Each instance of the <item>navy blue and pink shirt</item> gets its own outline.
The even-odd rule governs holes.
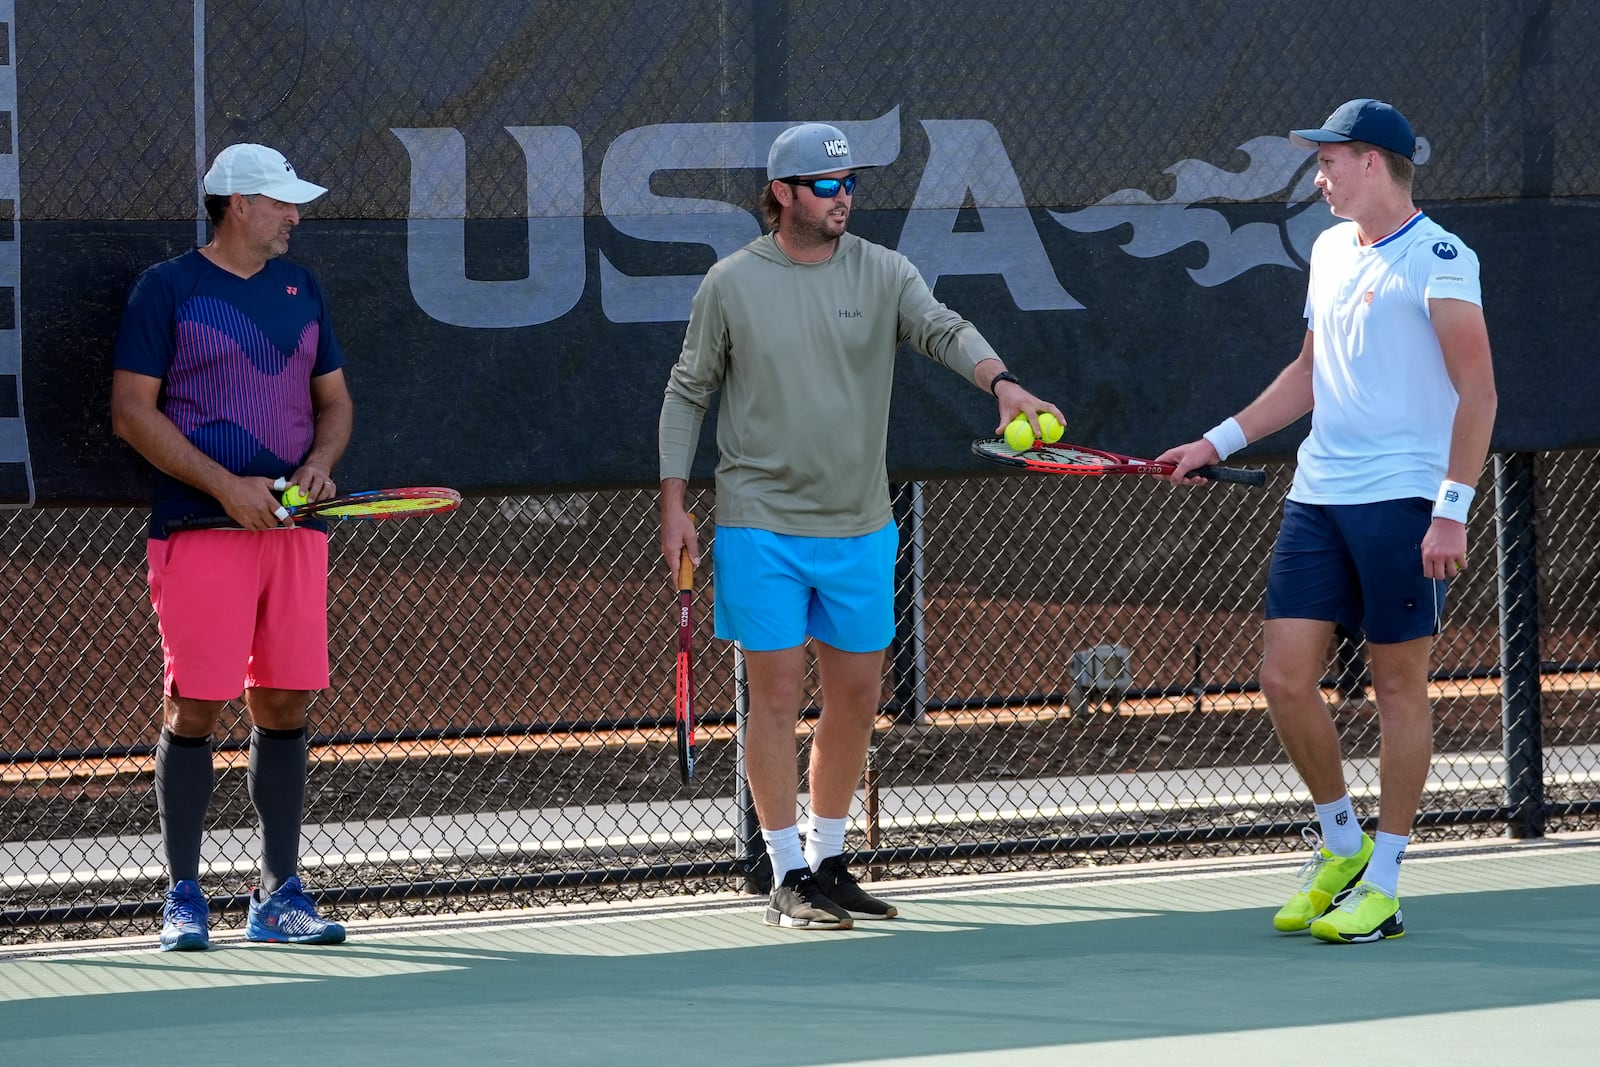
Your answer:
[[[131,290],[116,342],[114,368],[162,379],[160,408],[194,446],[234,474],[274,478],[292,474],[309,453],[315,435],[310,380],[340,369],[344,362],[320,287],[309,270],[281,258],[270,260],[248,280],[222,269],[195,250],[146,269]],[[150,536],[165,538],[165,523],[180,516],[222,514],[220,504],[209,495],[156,471]]]

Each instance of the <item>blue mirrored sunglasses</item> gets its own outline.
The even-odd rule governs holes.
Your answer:
[[[841,188],[848,195],[853,193],[860,175],[852,174],[842,178],[814,178],[810,179],[796,178],[784,179],[784,183],[794,186],[803,186],[809,188],[815,196],[824,199],[830,199],[837,196]]]

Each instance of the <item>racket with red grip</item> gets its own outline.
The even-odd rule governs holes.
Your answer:
[[[695,756],[695,729],[692,610],[694,575],[693,560],[686,546],[681,552],[677,575],[678,600],[677,605],[678,639],[677,652],[675,714],[679,770],[682,781],[688,783],[693,779]]]

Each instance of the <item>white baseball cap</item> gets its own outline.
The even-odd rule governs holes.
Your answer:
[[[287,203],[296,204],[308,203],[327,192],[327,188],[299,179],[293,167],[281,153],[264,145],[248,143],[230,145],[219,152],[203,179],[203,190],[207,195],[262,194]]]

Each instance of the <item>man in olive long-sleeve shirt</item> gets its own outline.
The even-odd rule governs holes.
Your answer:
[[[681,355],[670,376],[660,419],[661,548],[674,574],[682,550],[699,560],[698,540],[683,499],[704,415],[719,390],[715,557],[717,637],[740,643],[750,684],[745,767],[775,877],[766,923],[789,928],[849,928],[855,919],[892,919],[897,909],[861,890],[842,859],[846,825],[879,708],[885,651],[894,636],[893,578],[898,539],[891,512],[886,469],[887,430],[896,346],[905,341],[996,397],[1002,429],[1014,416],[1063,415],[1024,389],[973,326],[937,301],[913,264],[900,254],[845,232],[858,170],[845,135],[834,126],[808,122],[785,130],[772,145],[762,205],[770,232],[712,266],[696,295]],[[795,724],[803,697],[807,637],[815,642],[824,709],[812,743],[809,779],[812,811],[803,850],[796,821],[797,781]]]

